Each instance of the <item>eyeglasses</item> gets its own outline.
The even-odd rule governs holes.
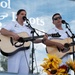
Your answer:
[[[62,19],[61,15],[60,17],[57,17],[52,20],[55,20]]]

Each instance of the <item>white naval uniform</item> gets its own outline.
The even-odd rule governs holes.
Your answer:
[[[28,65],[29,61],[30,49],[26,50],[25,51],[23,50],[18,51],[17,53],[13,55],[8,57],[8,72],[19,73],[24,73],[22,74],[28,75],[29,71],[29,69]],[[17,21],[14,22],[12,22],[8,25],[3,26],[2,28],[4,28],[10,31],[17,33],[23,32],[27,32],[29,36],[31,36],[30,32],[31,34],[31,30],[27,27],[26,28],[25,23],[22,27]]]

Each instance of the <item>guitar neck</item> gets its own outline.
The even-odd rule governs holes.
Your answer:
[[[29,37],[23,38],[24,41],[30,41],[34,40],[38,38],[43,38],[45,36],[43,35],[39,36]],[[49,36],[50,36],[50,35],[49,34]]]
[[[39,36],[29,37],[23,38],[23,41],[30,41],[34,40],[38,38],[43,38],[44,36],[45,35],[41,35]],[[55,37],[59,37],[61,36],[57,33],[55,34],[47,34],[48,36]]]

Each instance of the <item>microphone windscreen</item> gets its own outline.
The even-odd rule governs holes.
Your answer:
[[[23,18],[21,18],[25,21],[26,20],[26,16],[23,16]]]
[[[65,20],[62,20],[62,23],[65,24],[66,23]]]

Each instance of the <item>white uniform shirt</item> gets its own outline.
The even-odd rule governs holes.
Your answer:
[[[55,27],[49,30],[48,32],[48,34],[59,33],[60,34],[60,37],[54,37],[59,39],[65,39],[68,38],[69,36],[71,36],[71,33],[67,29],[66,30],[60,30]],[[49,37],[49,40],[50,38],[53,38],[53,37]],[[66,31],[68,32],[66,33]],[[69,33],[67,34],[67,33]],[[68,35],[68,34],[70,34]]]
[[[3,26],[2,28],[4,28],[10,31],[17,33],[23,32],[27,32],[29,35],[30,36],[31,36],[30,32],[32,31],[27,27],[26,28],[25,23],[23,26],[21,25],[16,21],[14,22],[12,22],[8,25]]]

